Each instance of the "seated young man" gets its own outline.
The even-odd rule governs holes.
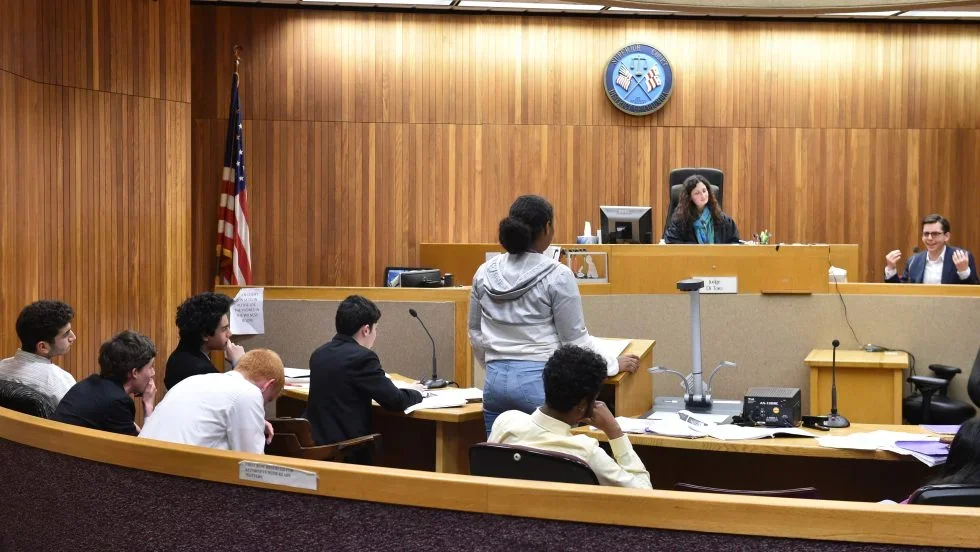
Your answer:
[[[377,401],[386,410],[401,411],[422,400],[422,386],[412,389],[399,389],[387,377],[376,354],[371,350],[377,337],[378,325],[381,313],[373,302],[361,296],[354,295],[346,298],[339,306],[335,318],[336,334],[331,341],[318,348],[310,358],[310,384],[309,399],[306,415],[311,424],[314,439],[317,444],[328,444],[370,434],[371,400]],[[352,461],[362,463],[369,461],[366,453],[352,456]]]
[[[275,400],[284,387],[284,365],[278,354],[268,349],[255,349],[244,354],[233,370],[223,373],[198,374],[185,379],[168,391],[151,418],[146,421],[139,437],[212,448],[263,454],[265,445],[272,439],[272,426],[265,419],[265,405]]]
[[[63,398],[52,416],[53,420],[74,425],[134,436],[139,432],[135,422],[135,405],[130,395],[140,396],[144,406],[144,413],[148,417],[153,413],[156,388],[154,380],[156,348],[150,339],[138,333],[126,330],[118,334],[101,346],[99,356],[100,373],[92,375],[73,386]]]
[[[74,314],[73,308],[63,302],[43,300],[27,305],[20,313],[16,321],[16,332],[22,346],[13,356],[0,361],[0,380],[12,381],[27,386],[42,395],[52,410],[56,408],[63,397],[76,382],[71,374],[52,362],[53,358],[67,353],[76,339],[71,324]]]
[[[606,405],[596,400],[602,383],[606,376],[606,361],[599,355],[589,350],[566,344],[557,350],[546,363],[543,373],[545,404],[530,414],[515,410],[502,413],[493,424],[489,442],[520,445],[570,454],[587,462],[596,474],[600,484],[605,485],[648,489],[652,488],[649,474]],[[572,435],[570,429],[581,422],[592,424],[607,435],[614,458],[610,457],[599,445],[597,440],[586,435]]]
[[[174,387],[182,380],[193,375],[219,372],[210,360],[209,351],[222,350],[226,358],[234,367],[244,352],[244,348],[231,341],[232,334],[230,330],[229,313],[234,300],[223,294],[211,292],[205,292],[187,299],[179,306],[175,320],[179,332],[180,340],[167,362],[164,382],[168,390]]]

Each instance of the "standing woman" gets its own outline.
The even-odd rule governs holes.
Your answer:
[[[508,251],[485,262],[477,271],[473,280],[469,312],[469,337],[475,355],[486,370],[483,401],[483,408],[486,430],[488,435],[497,416],[504,411],[515,410],[531,413],[544,403],[543,370],[545,363],[555,350],[566,344],[595,349],[594,341],[586,329],[578,285],[570,268],[542,254],[550,245],[554,236],[553,208],[546,199],[535,195],[524,195],[514,201],[507,217],[499,223],[499,242]],[[625,355],[618,358],[606,358],[608,375],[614,375],[620,371],[635,372],[639,359],[634,355]]]
[[[668,244],[723,244],[740,243],[739,233],[733,219],[723,212],[718,205],[706,178],[701,175],[692,175],[684,180],[683,189],[669,225],[664,235],[664,241]]]

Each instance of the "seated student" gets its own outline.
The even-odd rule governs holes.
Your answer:
[[[63,302],[42,300],[26,306],[20,313],[16,321],[16,332],[21,343],[21,348],[17,350],[13,356],[0,361],[0,380],[12,381],[29,387],[43,395],[53,411],[62,398],[75,383],[75,379],[71,374],[52,362],[53,358],[67,353],[76,339],[71,324],[74,314],[73,308]]]
[[[211,362],[209,350],[223,350],[226,358],[234,367],[244,352],[244,348],[231,342],[230,322],[228,316],[233,299],[223,294],[206,292],[194,296],[184,301],[178,308],[176,320],[180,338],[178,345],[168,359],[164,382],[169,390],[185,378],[199,374],[214,373],[218,371]]]
[[[245,353],[233,370],[223,373],[213,373],[191,376],[169,390],[141,431],[139,437],[225,450],[232,450],[262,454],[273,433],[272,426],[265,419],[264,405],[275,401],[284,386],[284,365],[278,354],[268,349],[257,349]]]
[[[651,489],[650,476],[606,405],[596,400],[602,383],[606,376],[606,362],[601,356],[589,350],[566,344],[558,349],[546,363],[543,374],[546,404],[530,414],[515,410],[504,412],[494,422],[488,442],[520,445],[570,454],[585,460],[592,467],[601,485]],[[572,435],[570,429],[581,422],[590,423],[607,435],[614,459],[605,453],[596,439],[586,435]]]
[[[156,388],[154,380],[156,348],[150,339],[138,333],[126,330],[118,334],[101,346],[99,354],[100,373],[92,375],[73,386],[60,402],[51,419],[61,422],[79,426],[135,436],[139,432],[135,422],[135,405],[130,395],[140,396],[144,406],[144,413],[148,417],[153,413]]]
[[[663,237],[666,244],[736,244],[740,242],[738,230],[733,219],[722,211],[711,191],[708,180],[704,176],[696,174],[686,178],[676,207]]]
[[[950,446],[946,462],[939,468],[940,474],[928,482],[929,485],[948,484],[967,484],[980,485],[980,418],[973,418],[962,424],[954,437]],[[908,503],[908,498],[900,502],[903,504]],[[881,501],[887,503],[892,501]]]
[[[922,219],[922,240],[926,250],[913,255],[906,264],[903,276],[898,275],[896,263],[900,260],[902,255],[900,250],[894,250],[886,254],[885,281],[891,283],[960,284],[980,284],[973,255],[967,250],[947,245],[950,238],[950,222],[939,214],[931,214]]]
[[[311,371],[309,397],[306,415],[310,422],[314,439],[317,444],[328,444],[370,434],[371,400],[377,401],[386,410],[400,411],[421,401],[423,388],[420,384],[414,389],[398,389],[386,375],[376,354],[371,350],[377,337],[380,311],[372,301],[361,296],[353,295],[346,298],[339,306],[335,318],[336,334],[331,340],[314,351],[308,363]],[[351,461],[367,464],[369,451],[352,456]]]

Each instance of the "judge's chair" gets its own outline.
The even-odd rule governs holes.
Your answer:
[[[960,424],[974,416],[977,410],[968,403],[948,397],[948,387],[954,376],[962,372],[961,368],[940,364],[932,364],[928,366],[936,377],[911,375],[907,380],[915,386],[915,393],[903,400],[902,414],[910,424]],[[968,393],[974,403],[980,405],[980,350],[978,350],[967,387]]]
[[[7,408],[21,413],[43,418],[49,418],[54,410],[44,396],[32,388],[17,382],[0,380],[0,407]]]
[[[678,168],[670,171],[668,179],[669,203],[665,218],[663,233],[665,233],[670,221],[679,201],[679,198],[683,190],[683,183],[685,179],[693,175],[698,174],[704,176],[708,181],[711,187],[711,191],[721,209],[723,204],[724,180],[724,174],[721,170],[713,168]]]
[[[484,442],[472,445],[469,451],[470,469],[471,475],[514,479],[598,485],[598,478],[586,462],[579,458],[568,454],[532,448],[526,446]]]
[[[354,457],[371,458],[375,462],[379,462],[381,451],[381,434],[376,433],[327,445],[316,445],[313,439],[310,422],[304,418],[275,418],[269,420],[273,427],[274,433],[272,441],[265,448],[265,454],[325,461],[346,461]]]
[[[980,485],[970,484],[939,484],[937,485],[927,485],[919,488],[909,498],[909,504],[952,506],[980,507]]]

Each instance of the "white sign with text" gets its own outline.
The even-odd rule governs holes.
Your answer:
[[[239,466],[239,479],[310,490],[317,490],[318,477],[317,473],[274,464],[248,461],[240,461]]]
[[[230,328],[233,335],[249,335],[264,334],[264,288],[243,288],[237,294],[230,312]]]
[[[737,276],[716,276],[712,277],[698,276],[693,276],[693,278],[702,280],[706,284],[700,290],[700,294],[738,294],[738,280]]]

